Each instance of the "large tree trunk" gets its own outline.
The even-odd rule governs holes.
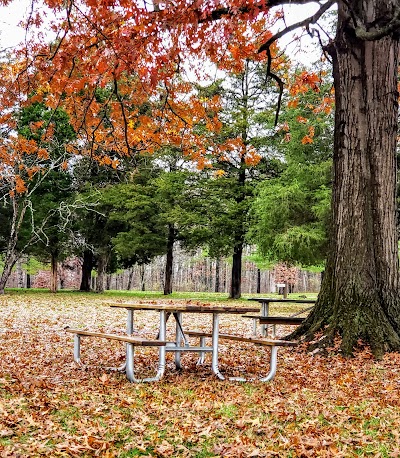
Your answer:
[[[175,230],[173,225],[169,225],[168,239],[167,244],[166,264],[165,266],[164,289],[164,295],[168,295],[172,293],[172,284],[173,262],[173,250],[175,239]]]
[[[339,2],[338,28],[335,42],[330,51],[333,58],[336,101],[334,153],[334,172],[332,206],[333,219],[330,250],[320,294],[314,311],[295,335],[306,334],[310,339],[316,331],[324,330],[327,343],[338,333],[342,336],[342,349],[345,354],[351,354],[359,339],[369,344],[376,357],[380,357],[386,350],[400,350],[400,322],[398,246],[396,227],[396,137],[398,117],[398,98],[397,83],[399,46],[398,37],[389,36],[372,41],[364,41],[356,37],[349,12],[343,2]],[[368,10],[362,13],[364,24],[371,24],[378,18],[383,21],[386,13],[385,8],[398,2],[386,0],[370,0]]]
[[[91,275],[94,265],[94,263],[93,254],[91,250],[85,250],[83,254],[82,271],[81,282],[80,287],[80,291],[85,291],[87,292],[91,290]]]

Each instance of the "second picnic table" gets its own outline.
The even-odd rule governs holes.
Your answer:
[[[267,325],[269,324],[273,325],[273,337],[275,337],[275,324],[295,325],[300,324],[305,319],[295,316],[269,316],[269,309],[270,303],[287,303],[310,304],[315,304],[316,299],[301,299],[287,298],[255,297],[253,298],[249,298],[250,301],[258,301],[261,305],[261,316],[246,315],[254,320],[254,335],[256,335],[256,325],[258,320],[261,326],[261,333],[263,337],[267,336]],[[314,305],[302,311],[304,312],[312,309]]]

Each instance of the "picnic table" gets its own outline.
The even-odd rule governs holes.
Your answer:
[[[257,320],[261,326],[261,335],[265,338],[268,334],[268,325],[272,325],[273,332],[272,336],[275,337],[276,333],[276,324],[291,325],[297,325],[301,324],[304,318],[296,316],[312,309],[317,300],[313,299],[299,299],[260,297],[262,298],[249,298],[250,301],[258,301],[261,305],[261,315],[254,316],[248,315],[245,317],[253,319],[254,326],[253,327],[253,334],[257,335]],[[292,316],[269,316],[269,309],[270,303],[288,303],[309,304],[313,304],[313,305]]]
[[[161,340],[166,340],[166,326],[167,318],[172,315],[176,323],[174,339],[159,349],[159,359],[158,372],[155,380],[159,380],[164,374],[165,366],[166,352],[175,352],[175,365],[177,369],[181,369],[180,357],[182,352],[197,352],[204,356],[204,353],[210,352],[212,355],[212,371],[219,379],[223,380],[224,376],[220,373],[218,365],[219,323],[220,314],[237,314],[259,312],[259,307],[212,306],[207,306],[184,304],[110,304],[111,307],[124,308],[127,310],[127,334],[132,334],[134,330],[134,311],[154,311],[159,312],[159,325],[158,338]],[[183,328],[182,318],[184,314],[208,314],[212,315],[212,341],[211,346],[202,345],[198,346],[191,346],[187,338],[186,332]],[[132,381],[136,381],[132,370],[127,368],[127,372],[128,378]]]
[[[100,337],[120,340],[126,343],[126,363],[118,369],[125,371],[129,382],[152,382],[160,380],[164,375],[166,363],[166,352],[173,352],[175,356],[175,365],[178,370],[182,367],[180,359],[183,352],[195,352],[200,354],[198,363],[203,364],[205,353],[211,353],[212,358],[211,367],[213,373],[221,380],[226,379],[219,369],[218,354],[220,338],[236,341],[251,342],[257,345],[269,346],[271,349],[270,370],[267,376],[259,380],[264,381],[272,380],[276,372],[277,364],[277,351],[279,346],[292,346],[297,343],[277,340],[259,339],[250,337],[238,336],[227,334],[219,334],[219,319],[222,314],[241,315],[245,313],[254,313],[260,311],[260,307],[226,306],[179,304],[143,304],[113,303],[109,306],[116,308],[123,308],[127,310],[126,332],[125,336],[109,334],[105,334],[73,329],[65,329],[75,335],[74,360],[80,364],[80,337]],[[157,372],[155,377],[137,378],[134,369],[134,354],[135,346],[158,346],[159,350]],[[158,329],[157,338],[152,340],[140,338],[132,335],[134,331],[134,314],[138,311],[159,312]],[[211,332],[196,331],[184,329],[182,317],[187,314],[209,314],[212,318]],[[172,316],[175,321],[175,330],[172,340],[167,340],[167,319]],[[190,344],[189,337],[199,337],[201,342],[197,345]],[[245,381],[246,379],[238,377],[230,377],[230,380],[236,380]],[[211,338],[211,344],[206,345],[206,338]]]

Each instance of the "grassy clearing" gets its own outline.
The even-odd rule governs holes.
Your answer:
[[[232,302],[246,302],[249,297],[270,297],[283,298],[276,293],[250,294],[244,294],[242,298],[238,300],[229,300],[227,293],[197,292],[174,292],[168,296],[163,295],[163,293],[159,291],[124,291],[110,290],[104,292],[100,297],[107,298],[117,298],[129,300],[150,300],[154,299],[167,300],[181,300],[206,301],[215,302],[213,301],[223,302],[227,301]],[[6,291],[8,295],[40,295],[48,293],[50,291],[40,288],[21,289],[19,288],[11,288]],[[74,295],[78,297],[85,297],[89,298],[98,296],[98,293],[86,293],[78,291],[66,290],[61,290],[56,294],[61,295]],[[316,299],[317,295],[314,293],[297,293],[290,294],[290,298],[301,298]]]
[[[184,371],[175,372],[172,355],[168,358],[166,375],[160,383],[141,385],[129,384],[123,374],[104,370],[106,366],[117,366],[123,361],[124,353],[121,343],[91,340],[91,345],[83,345],[82,357],[91,365],[86,369],[76,368],[72,361],[72,338],[62,330],[67,325],[114,332],[124,332],[126,311],[111,309],[106,305],[110,300],[145,299],[137,295],[96,295],[64,292],[56,295],[40,292],[19,293],[14,291],[0,298],[0,457],[188,457],[199,458],[222,457],[385,457],[398,456],[400,404],[398,396],[399,358],[397,354],[387,355],[383,361],[374,361],[367,350],[361,351],[352,360],[346,360],[333,353],[327,357],[312,356],[299,349],[281,349],[277,377],[269,384],[223,382],[215,380],[207,363],[204,367],[196,367],[196,355],[183,355]],[[228,342],[221,349],[221,370],[229,375],[246,374],[263,376],[268,349]],[[144,335],[155,336],[157,315],[136,312],[135,316]],[[238,317],[222,317],[221,329],[233,332],[248,332],[251,325]],[[155,350],[140,349],[136,356],[138,371],[153,369],[156,356]],[[298,306],[275,304],[273,312],[290,314],[298,310]],[[201,317],[187,326],[210,327],[210,317]],[[195,295],[194,301],[212,301]],[[167,300],[185,300],[185,296]]]

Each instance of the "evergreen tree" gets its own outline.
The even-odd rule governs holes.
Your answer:
[[[329,81],[299,95],[285,107],[280,116],[281,123],[274,139],[275,147],[282,159],[282,174],[259,184],[254,202],[252,206],[253,220],[251,239],[256,243],[262,254],[269,262],[286,262],[290,264],[319,265],[324,262],[327,254],[327,244],[331,191],[331,183],[333,127],[332,104],[330,92],[331,87]]]

